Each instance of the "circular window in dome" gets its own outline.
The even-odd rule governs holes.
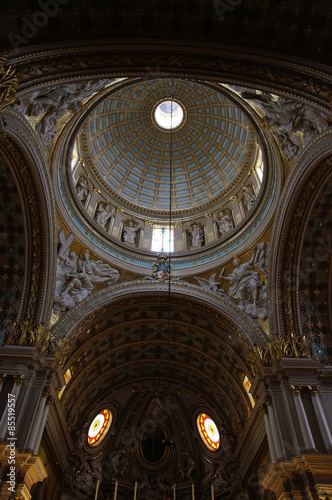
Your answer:
[[[102,440],[106,435],[109,429],[112,419],[112,415],[110,411],[106,409],[104,409],[94,418],[89,428],[88,433],[87,439],[89,445],[93,445]]]
[[[155,122],[160,129],[165,130],[173,130],[179,128],[184,122],[185,114],[184,107],[178,101],[170,100],[165,99],[155,105],[153,114]]]
[[[198,429],[202,439],[205,445],[210,449],[215,451],[219,449],[220,443],[220,437],[218,429],[216,423],[205,413],[203,413],[198,416],[197,423]]]

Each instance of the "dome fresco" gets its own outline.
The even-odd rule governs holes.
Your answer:
[[[90,170],[96,185],[109,198],[124,206],[134,207],[139,211],[160,215],[167,214],[169,206],[170,162],[173,169],[172,211],[174,215],[195,211],[203,211],[231,196],[255,160],[256,148],[253,129],[243,111],[226,96],[224,89],[217,90],[201,83],[178,80],[174,81],[173,91],[174,101],[179,107],[173,108],[177,119],[176,110],[183,110],[183,116],[172,132],[172,157],[170,156],[171,144],[171,132],[156,123],[156,110],[161,109],[167,115],[170,110],[169,100],[171,91],[170,80],[161,79],[134,83],[116,90],[97,106],[84,126],[84,160]]]

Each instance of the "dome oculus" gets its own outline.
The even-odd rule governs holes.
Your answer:
[[[112,420],[112,416],[110,410],[104,409],[94,418],[89,428],[87,438],[89,445],[93,445],[102,438],[104,438],[108,431]]]
[[[197,423],[198,429],[202,439],[205,445],[210,449],[215,451],[219,449],[220,443],[220,437],[218,429],[215,423],[206,413],[203,413],[198,416]]]
[[[179,102],[168,100],[163,100],[155,107],[154,112],[154,118],[156,123],[161,129],[165,130],[169,130],[178,128],[183,122],[185,115],[184,110],[182,106]]]

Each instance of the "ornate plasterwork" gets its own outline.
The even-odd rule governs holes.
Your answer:
[[[279,361],[284,357],[299,358],[306,358],[310,357],[310,350],[308,346],[306,338],[303,336],[297,336],[291,332],[283,336],[277,336],[272,340],[262,346],[254,345],[250,357],[256,372],[263,366],[271,366]]]
[[[15,70],[8,66],[8,58],[4,56],[0,56],[0,112],[9,106],[13,104],[16,100],[16,91],[19,82]]]

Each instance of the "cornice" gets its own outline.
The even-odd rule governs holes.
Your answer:
[[[245,50],[241,51],[222,47],[175,43],[119,42],[121,43],[91,44],[87,45],[77,44],[72,46],[27,52],[22,55],[10,56],[9,61],[16,70],[20,81],[18,92],[41,85],[48,85],[73,79],[104,78],[123,76],[140,77],[170,76],[215,81],[256,88],[272,93],[283,93],[307,101],[330,111],[331,89],[331,71],[328,66],[318,65],[305,61],[299,61],[289,58]]]

